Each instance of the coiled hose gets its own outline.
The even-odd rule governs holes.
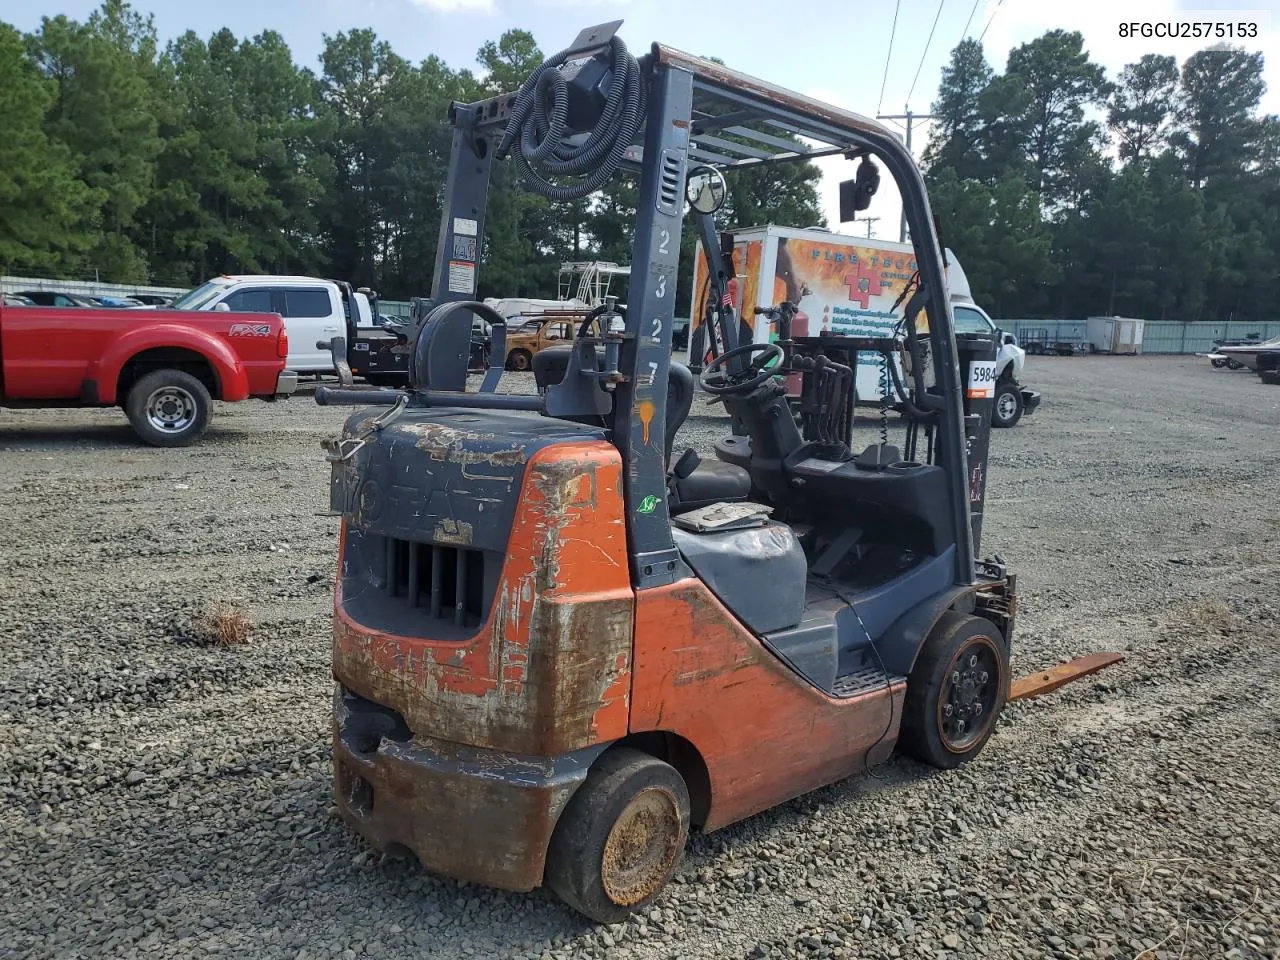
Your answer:
[[[601,189],[615,173],[645,120],[646,92],[639,65],[619,37],[610,39],[612,78],[602,113],[587,139],[576,146],[565,141],[568,106],[568,85],[558,68],[568,60],[572,51],[563,51],[545,61],[523,85],[498,149],[498,157],[505,156],[515,144],[514,157],[531,189],[555,202],[581,199]],[[558,184],[549,177],[574,177],[585,177],[576,183]]]

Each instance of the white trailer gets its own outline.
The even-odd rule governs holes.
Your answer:
[[[1086,335],[1094,352],[1114,354],[1137,355],[1141,353],[1144,323],[1143,319],[1116,317],[1090,317],[1086,319]]]

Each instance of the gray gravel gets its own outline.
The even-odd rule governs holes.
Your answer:
[[[1021,595],[1017,666],[1022,672],[1100,648],[1124,650],[1128,663],[1039,701],[1011,706],[984,755],[964,770],[939,775],[903,758],[711,836],[698,836],[670,894],[646,915],[614,928],[593,928],[543,892],[513,896],[432,877],[413,864],[381,859],[333,818],[330,801],[328,615],[337,523],[326,516],[326,470],[317,442],[337,429],[344,411],[314,407],[308,399],[220,407],[203,445],[173,452],[137,447],[121,415],[110,411],[0,411],[0,524],[6,537],[0,589],[0,957],[589,957],[1280,958],[1280,744],[1277,540],[1280,535],[1280,390],[1190,358],[1032,358],[1029,380],[1046,394],[1045,406],[1016,430],[995,433],[985,542],[1018,572]],[[212,647],[199,642],[201,617],[218,601],[239,604],[255,622],[248,646]],[[700,405],[683,439],[705,451],[725,424]]]

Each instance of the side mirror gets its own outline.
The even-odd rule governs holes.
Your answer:
[[[229,305],[224,301],[216,304],[212,309],[216,312],[231,312]]]
[[[686,198],[691,207],[697,212],[703,214],[713,214],[723,206],[727,193],[727,186],[724,176],[720,171],[708,166],[700,165],[691,170],[686,183]]]
[[[1005,334],[1003,339],[1003,343],[1007,345],[1015,346],[1019,345],[1017,339],[1014,335],[1010,334]]]
[[[868,157],[864,156],[860,162],[853,180],[844,181],[839,184],[839,215],[842,223],[854,221],[858,212],[869,209],[871,199],[878,190],[880,175],[875,163]]]

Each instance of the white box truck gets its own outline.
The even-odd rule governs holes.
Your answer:
[[[825,332],[866,337],[890,337],[901,316],[901,306],[895,314],[891,308],[917,267],[913,248],[908,244],[836,234],[821,228],[798,228],[768,225],[735,230],[733,247],[734,279],[729,285],[736,312],[756,343],[768,341],[774,333],[768,319],[754,315],[755,307],[771,307],[785,300],[796,304],[799,311],[792,325],[792,336],[812,336]],[[1040,396],[1019,384],[1026,357],[1013,335],[1000,332],[998,341],[996,398],[993,408],[993,426],[1011,427],[1039,404]],[[971,297],[968,281],[952,251],[947,250],[947,276],[957,332],[998,332],[995,324]],[[694,350],[705,351],[705,339],[698,332],[705,318],[709,281],[700,242],[695,253],[688,359],[696,365],[704,358],[692,356]],[[859,403],[876,403],[883,393],[880,355],[865,353],[859,357],[854,389]]]

